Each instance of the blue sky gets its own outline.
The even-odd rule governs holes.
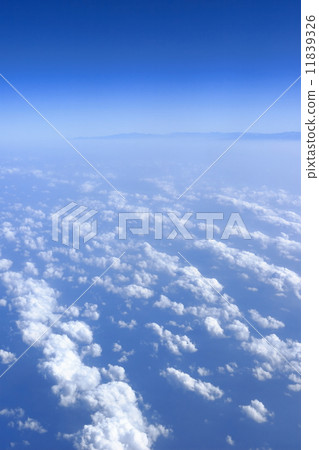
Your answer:
[[[298,1],[217,1],[59,2],[7,2],[0,20],[2,56],[2,73],[61,130],[70,138],[82,135],[90,136],[132,132],[163,133],[177,131],[242,131],[300,74],[299,5]],[[49,138],[48,130],[39,126],[39,120],[2,81],[0,93],[4,107],[1,114],[7,131],[3,138],[14,139],[18,128],[22,141],[32,134],[40,140]],[[255,128],[255,132],[299,131],[299,115],[294,113],[300,103],[298,83]]]

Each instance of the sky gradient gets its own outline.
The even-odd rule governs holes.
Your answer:
[[[135,132],[150,133],[166,133],[180,131],[219,132],[242,131],[282,93],[300,75],[299,3],[295,1],[228,1],[201,1],[73,2],[7,2],[0,20],[2,64],[1,72],[50,120],[68,137],[104,135]],[[50,135],[46,125],[41,126],[34,112],[1,80],[0,89],[2,108],[1,117],[5,130],[3,137],[4,143],[13,142],[19,145],[18,133],[22,142],[26,139],[47,139]],[[299,83],[253,128],[255,132],[299,131],[299,116],[295,112],[300,102]]]

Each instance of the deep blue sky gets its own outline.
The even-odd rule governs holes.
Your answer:
[[[247,1],[228,0],[212,1],[195,0],[173,1],[57,1],[53,2],[33,1],[23,2],[10,0],[3,3],[0,21],[1,44],[1,72],[63,132],[70,138],[80,135],[92,136],[126,132],[217,131],[242,131],[300,74],[300,5],[296,0],[282,1],[275,0]],[[1,80],[0,87],[1,102],[3,106],[0,118],[7,129],[3,142],[25,140],[51,136],[47,126],[41,126],[35,115]],[[257,132],[275,132],[299,129],[299,84],[253,129]]]

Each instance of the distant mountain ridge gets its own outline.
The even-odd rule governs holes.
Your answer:
[[[154,138],[158,139],[173,138],[199,138],[232,139],[238,138],[241,134],[241,132],[232,132],[228,133],[220,132],[176,132],[172,133],[163,134],[141,133],[130,133],[116,134],[101,136],[78,136],[73,139],[86,140],[98,140],[121,139],[145,139]],[[272,140],[301,140],[301,133],[298,131],[288,131],[290,132],[270,133],[247,133],[240,139],[263,140],[267,139]]]

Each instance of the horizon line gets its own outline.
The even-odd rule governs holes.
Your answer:
[[[187,137],[208,137],[231,138],[240,135],[240,132],[222,132],[212,131],[210,132],[182,132],[160,133],[142,133],[138,132],[122,133],[117,133],[108,135],[82,136],[77,136],[72,139],[79,140],[105,140],[109,139],[132,138],[150,138]],[[276,139],[297,140],[301,139],[301,131],[283,131],[285,132],[269,133],[247,133],[244,138],[257,139]]]

